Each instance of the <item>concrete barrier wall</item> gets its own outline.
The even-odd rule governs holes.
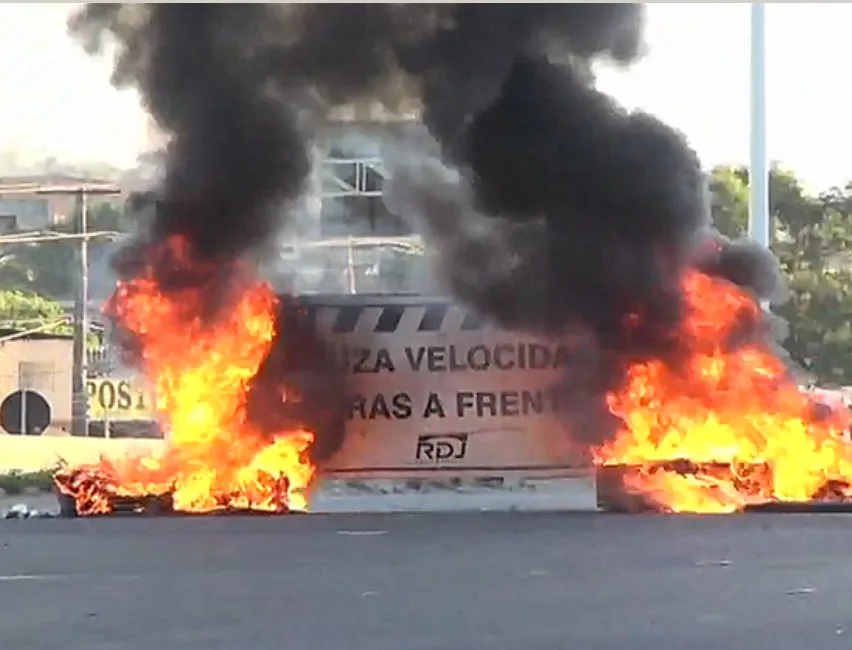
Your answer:
[[[0,473],[16,472],[34,472],[52,468],[63,461],[72,465],[95,462],[102,457],[115,458],[130,454],[138,454],[155,451],[161,448],[164,443],[160,440],[83,438],[66,436],[25,437],[6,435],[0,435]]]

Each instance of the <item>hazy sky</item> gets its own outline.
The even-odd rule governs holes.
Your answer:
[[[119,93],[109,85],[109,62],[88,57],[66,36],[65,20],[72,4],[32,4],[0,3],[0,41],[6,49],[0,76],[3,100],[0,104],[0,151],[13,149],[27,155],[50,153],[63,160],[102,160],[118,165],[130,165],[145,144],[147,124],[134,92]],[[748,151],[748,4],[688,4],[662,3],[648,7],[648,57],[625,72],[604,72],[601,85],[627,105],[651,111],[685,132],[707,166],[722,162],[746,162]],[[852,86],[847,79],[847,37],[852,18],[852,5],[790,3],[767,6],[768,80],[770,156],[795,170],[816,187],[852,179],[852,133],[846,124],[852,114]]]

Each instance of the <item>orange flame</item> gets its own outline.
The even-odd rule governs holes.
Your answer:
[[[251,279],[245,269],[239,269],[216,298],[223,302],[213,323],[201,321],[213,289],[212,284],[165,291],[158,286],[152,272],[118,286],[108,309],[141,347],[141,369],[151,382],[157,410],[168,438],[162,454],[103,460],[95,465],[65,469],[55,477],[60,491],[75,498],[80,514],[109,513],[116,497],[170,495],[175,510],[190,512],[243,509],[277,512],[307,509],[305,491],[316,473],[306,454],[314,435],[307,430],[283,431],[271,434],[257,430],[248,422],[246,406],[249,385],[274,342],[277,300],[269,285]],[[190,272],[204,272],[192,258],[182,239],[172,238],[164,248],[168,258]]]
[[[682,334],[682,343],[688,351],[686,363],[678,367],[655,360],[630,366],[625,388],[607,396],[610,409],[624,421],[614,440],[594,451],[596,464],[646,466],[681,458],[709,468],[687,476],[670,470],[640,471],[631,474],[627,488],[647,495],[668,512],[733,512],[751,503],[773,501],[806,501],[823,497],[852,498],[852,448],[843,435],[850,423],[849,413],[838,410],[819,420],[813,415],[813,403],[800,389],[765,343],[752,341],[744,345],[726,347],[743,317],[757,319],[759,307],[747,293],[723,280],[692,271],[683,281],[689,312]],[[768,470],[750,477],[748,489],[738,484],[736,466],[763,466]],[[710,464],[728,464],[732,471],[721,473],[709,471]]]

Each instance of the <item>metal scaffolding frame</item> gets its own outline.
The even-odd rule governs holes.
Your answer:
[[[334,199],[346,197],[381,197],[382,193],[381,185],[383,181],[390,177],[381,157],[331,157],[322,159],[319,173],[322,185],[322,199]],[[375,188],[370,181],[379,178],[379,187]]]

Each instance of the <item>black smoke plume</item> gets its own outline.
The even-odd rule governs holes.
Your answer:
[[[625,361],[668,354],[684,308],[679,282],[683,270],[696,262],[696,251],[712,239],[705,183],[698,159],[680,134],[646,113],[627,111],[596,89],[592,63],[601,58],[628,65],[642,53],[643,6],[627,4],[282,4],[89,5],[72,20],[72,30],[95,50],[108,33],[120,44],[114,82],[139,87],[150,113],[172,137],[151,240],[182,233],[204,257],[222,264],[267,247],[286,222],[310,170],[307,147],[313,129],[333,106],[380,103],[392,110],[417,108],[432,141],[415,150],[398,148],[387,202],[397,212],[416,219],[438,260],[443,278],[452,294],[509,328],[559,336],[572,328],[592,334],[598,354],[585,359],[585,392],[597,395],[616,381]],[[704,270],[727,275],[762,295],[775,291],[774,262],[742,244],[728,256],[725,242],[714,253],[700,256]],[[132,276],[138,253],[121,257],[119,269]]]

